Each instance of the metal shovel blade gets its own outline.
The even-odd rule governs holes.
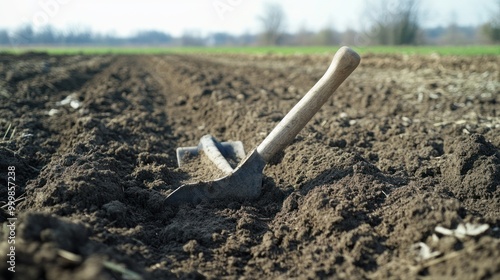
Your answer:
[[[165,201],[165,205],[179,206],[185,204],[198,204],[204,201],[210,201],[220,199],[229,199],[231,198],[239,200],[246,199],[255,199],[260,195],[262,183],[262,172],[266,164],[266,162],[259,154],[256,150],[253,150],[240,164],[236,169],[228,175],[219,179],[212,181],[192,183],[183,185],[178,188],[167,197]]]

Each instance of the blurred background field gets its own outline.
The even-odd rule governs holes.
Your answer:
[[[30,51],[43,51],[53,54],[152,54],[183,53],[314,54],[331,53],[334,48],[343,45],[351,46],[361,53],[390,53],[456,55],[500,55],[500,0],[461,1],[399,0],[380,0],[374,1],[356,0],[346,3],[337,1],[312,0],[307,2],[278,0],[270,1],[217,0],[207,1],[191,0],[173,4],[162,1],[150,0],[143,3],[112,0],[103,1],[98,4],[73,0],[25,0],[21,1],[1,1],[0,6],[0,52],[19,53]]]

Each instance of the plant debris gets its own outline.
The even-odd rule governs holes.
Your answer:
[[[448,229],[441,226],[436,226],[435,231],[440,234],[449,236],[453,236],[459,239],[463,239],[468,236],[477,236],[482,234],[488,230],[489,229],[489,225],[488,224],[484,224],[476,225],[470,223],[466,223],[464,224],[462,223],[458,225],[456,229]]]

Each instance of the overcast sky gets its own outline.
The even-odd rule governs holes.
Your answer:
[[[89,28],[95,32],[128,35],[140,30],[159,30],[178,36],[185,32],[198,32],[201,36],[214,32],[227,32],[235,34],[259,32],[258,16],[264,9],[265,3],[277,3],[282,6],[286,15],[288,30],[294,32],[301,28],[317,30],[326,26],[330,26],[342,31],[349,27],[360,30],[364,25],[363,14],[366,9],[366,3],[373,2],[378,0],[289,0],[180,0],[176,1],[154,0],[133,1],[129,0],[102,0],[98,1],[80,0],[0,0],[0,28],[13,29],[27,23],[37,27],[49,24],[61,30],[80,28]],[[459,25],[476,25],[487,21],[496,7],[495,0],[422,0],[422,8],[426,12],[422,23],[425,27],[446,26],[454,19]],[[394,0],[386,0],[389,9],[400,1]]]

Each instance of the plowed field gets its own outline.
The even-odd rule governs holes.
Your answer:
[[[174,208],[163,204],[166,196],[186,181],[213,179],[212,166],[197,169],[177,168],[175,148],[196,145],[203,134],[211,134],[221,141],[242,140],[247,152],[254,149],[323,74],[331,61],[331,55],[263,55],[54,56],[32,53],[18,56],[0,55],[0,221],[4,223],[0,251],[0,279],[292,279],[500,279],[500,56],[473,57],[377,55],[364,55],[360,65],[282,154],[264,169],[263,194],[256,200],[220,202]],[[15,212],[8,212],[8,171],[15,172]],[[15,273],[8,271],[14,250]]]

